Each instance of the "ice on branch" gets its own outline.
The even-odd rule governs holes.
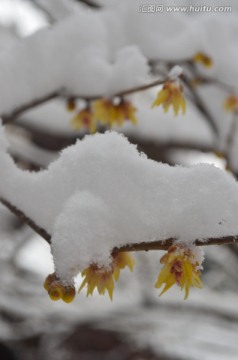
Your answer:
[[[59,159],[52,163],[47,170],[36,173],[20,170],[6,151],[7,143],[3,129],[0,128],[0,166],[1,170],[0,187],[0,196],[6,199],[21,210],[30,218],[52,235],[52,250],[56,274],[52,297],[64,295],[64,291],[58,289],[58,280],[71,291],[74,276],[95,264],[98,269],[109,268],[113,261],[113,250],[123,245],[174,238],[190,246],[194,240],[238,234],[238,188],[237,183],[231,175],[211,165],[202,164],[191,167],[173,167],[148,159],[144,154],[140,154],[135,146],[129,143],[125,137],[114,132],[89,136],[64,150]],[[94,290],[90,288],[89,293]]]

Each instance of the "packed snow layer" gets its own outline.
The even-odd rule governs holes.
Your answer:
[[[36,173],[20,170],[6,152],[6,140],[1,127],[0,140],[1,145],[0,164],[2,171],[0,183],[0,195],[7,199],[23,211],[40,226],[46,229],[52,236],[52,249],[57,272],[62,278],[69,279],[93,262],[106,265],[110,260],[110,253],[115,246],[146,241],[163,240],[172,237],[182,241],[191,242],[198,239],[238,234],[238,225],[237,221],[238,201],[237,183],[231,175],[211,165],[202,164],[187,168],[183,167],[173,167],[150,160],[143,154],[139,154],[135,146],[129,143],[125,137],[114,132],[89,136],[64,150],[59,159],[49,165],[47,170]]]
[[[236,13],[202,13],[198,16],[192,16],[188,13],[179,12],[145,13],[140,11],[141,4],[139,0],[131,2],[123,0],[101,10],[90,11],[82,9],[58,22],[48,29],[43,29],[21,41],[0,55],[0,114],[7,113],[14,108],[30,102],[57,90],[63,90],[67,93],[85,96],[103,95],[108,96],[145,82],[148,74],[147,60],[163,60],[175,62],[182,60],[191,59],[196,52],[202,51],[209,55],[214,61],[214,66],[208,73],[237,87],[237,79],[238,75],[237,66],[238,53],[237,38],[238,27]],[[157,2],[149,0],[145,0],[144,5],[152,4]],[[172,4],[168,1],[164,1],[164,6]]]

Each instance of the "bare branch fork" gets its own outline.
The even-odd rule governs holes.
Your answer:
[[[147,242],[135,243],[124,245],[120,247],[115,247],[112,252],[113,253],[121,252],[138,251],[163,250],[167,250],[176,240],[176,237],[163,240],[158,240],[151,242]],[[0,198],[0,202],[22,221],[30,227],[50,244],[51,244],[51,235],[44,229],[38,226],[34,221],[29,218],[20,210],[4,198]],[[238,242],[238,235],[234,236],[228,236],[219,238],[210,238],[203,240],[198,239],[193,242],[197,246],[220,245],[233,244]]]

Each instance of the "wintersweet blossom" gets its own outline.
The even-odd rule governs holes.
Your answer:
[[[224,103],[224,108],[229,112],[233,112],[238,111],[238,96],[236,95],[231,95],[227,97]]]
[[[44,283],[44,287],[47,292],[48,292],[49,296],[53,301],[57,301],[61,299],[65,302],[68,303],[72,302],[74,298],[76,293],[75,288],[72,284],[68,284],[66,285],[61,282],[57,277],[55,273],[48,275]]]
[[[92,133],[95,133],[96,131],[96,124],[92,113],[90,109],[89,108],[85,108],[76,114],[73,118],[70,123],[71,124],[73,128],[77,129],[86,128]]]
[[[114,106],[111,100],[107,99],[100,99],[93,102],[92,106],[94,117],[95,119],[101,123],[106,125],[109,124],[109,125],[113,124],[113,123],[115,116]]]
[[[109,267],[99,267],[98,265],[94,264],[91,265],[82,272],[82,276],[85,277],[79,289],[79,293],[87,285],[87,296],[92,295],[96,287],[99,294],[104,295],[106,291],[107,291],[111,300],[113,299],[114,284],[114,280],[117,281],[120,275],[120,270],[125,268],[127,266],[132,272],[134,267],[134,258],[129,254],[125,252],[122,253],[118,253],[112,257],[113,259]]]
[[[159,295],[161,295],[171,288],[176,283],[180,288],[185,290],[184,300],[188,299],[190,287],[202,288],[202,282],[200,278],[200,272],[202,269],[203,253],[196,246],[190,247],[181,244],[179,245],[174,245],[169,248],[167,253],[161,258],[160,262],[164,265],[159,274],[155,287],[159,288],[164,285],[164,287]]]
[[[120,274],[121,269],[123,269],[126,267],[127,267],[131,270],[129,271],[133,271],[135,263],[135,259],[134,258],[130,253],[126,252],[120,252],[115,255],[114,254],[113,267],[113,276],[116,282],[117,281],[118,281]]]
[[[123,100],[120,101],[119,104],[114,104],[112,100],[106,99],[102,99],[95,101],[92,105],[94,118],[101,123],[106,125],[113,126],[113,125],[122,126],[126,120],[130,120],[133,124],[137,124],[137,119],[135,115],[136,109],[129,101]]]
[[[202,52],[197,52],[193,57],[193,61],[199,63],[201,63],[204,67],[209,68],[213,66],[213,60],[207,55]]]
[[[124,119],[127,120],[131,121],[135,126],[138,122],[137,118],[135,114],[137,110],[136,107],[134,107],[132,103],[128,101],[124,100],[123,99],[119,105],[118,104],[119,109],[122,113],[124,115]]]
[[[152,105],[152,108],[156,106],[158,106],[162,105],[165,113],[166,112],[168,111],[170,107],[173,107],[174,112],[175,116],[177,116],[180,109],[181,108],[183,114],[185,114],[186,110],[186,103],[183,94],[183,88],[181,84],[177,81],[167,81],[163,86],[162,90],[159,91],[155,100]]]
[[[107,291],[111,300],[112,300],[113,296],[114,287],[113,274],[113,269],[111,266],[107,268],[101,267],[101,268],[94,264],[85,269],[82,273],[82,277],[83,275],[85,277],[79,289],[79,293],[87,284],[87,296],[92,295],[95,288],[97,288],[98,292],[100,295],[104,295],[106,291]]]

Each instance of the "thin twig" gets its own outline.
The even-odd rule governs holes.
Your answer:
[[[56,98],[60,96],[60,91],[55,91],[51,93],[39,98],[17,107],[12,111],[10,113],[2,114],[1,115],[2,121],[4,124],[9,123],[15,120],[15,118],[19,116],[24,112],[31,109],[48,101]]]
[[[189,90],[193,97],[194,102],[199,111],[204,115],[210,126],[216,135],[218,134],[218,129],[215,121],[204,105],[202,100],[195,90],[191,84],[190,80],[184,75],[183,78],[183,80],[186,86]]]
[[[33,229],[33,230],[43,238],[50,244],[51,240],[51,236],[47,233],[47,231],[37,225],[34,221],[29,218],[20,210],[13,205],[8,201],[5,199],[1,197],[0,200],[1,203],[5,206],[15,215],[23,222]]]
[[[101,5],[100,5],[97,3],[91,0],[76,0],[74,1],[80,2],[88,6],[89,7],[93,8],[94,9],[101,9]]]
[[[217,85],[221,88],[222,88],[226,91],[230,93],[234,93],[235,91],[234,87],[233,86],[218,79],[212,78],[213,77],[208,77],[199,74],[193,78],[193,80],[198,81],[199,84],[206,84],[213,85]]]
[[[135,251],[140,251],[161,250],[166,250],[178,239],[174,238],[168,238],[170,239],[163,240],[159,240],[151,242],[146,242],[130,244],[122,246],[113,250],[114,252],[118,251],[122,252]],[[218,238],[209,238],[205,240],[195,240],[194,243],[197,246],[203,246],[220,245],[233,244],[238,242],[238,235],[236,236],[229,236]]]

